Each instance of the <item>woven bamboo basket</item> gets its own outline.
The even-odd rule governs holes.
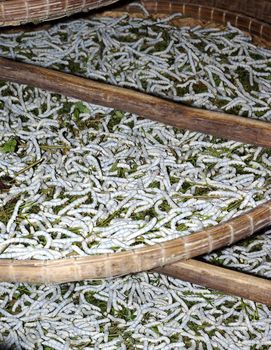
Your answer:
[[[44,283],[60,283],[88,279],[118,276],[158,268],[171,263],[201,255],[232,244],[251,235],[255,232],[271,224],[271,200],[254,209],[229,221],[188,236],[149,246],[117,253],[65,259],[44,261],[36,260],[17,260],[0,259],[0,280],[5,281]],[[31,85],[90,102],[117,108],[124,111],[136,113],[178,127],[186,128],[263,146],[271,147],[270,133],[271,128],[269,123],[213,112],[204,111],[184,106],[155,97],[122,88],[114,87],[82,78],[1,58],[0,63],[0,79]],[[257,11],[257,18],[247,17],[252,14],[251,6],[253,2],[249,0],[245,1],[239,1],[235,2],[240,6],[232,10],[238,9],[238,14],[224,9],[221,2],[212,3],[212,7],[206,7],[206,1],[199,6],[194,4],[185,4],[181,1],[146,1],[142,2],[151,15],[166,15],[180,12],[200,20],[211,21],[224,24],[229,21],[240,28],[265,39],[269,39],[271,32],[271,27],[266,21],[271,22],[266,13]],[[37,20],[41,21],[55,18],[82,11],[90,7],[90,2],[75,1],[71,3],[67,1],[58,7],[48,0],[44,11],[44,2],[40,0],[41,11],[38,11],[38,5],[36,1],[26,0],[23,4],[18,0],[12,0],[1,3],[0,20],[2,25],[19,24]],[[110,12],[113,17],[124,11],[131,13],[135,10],[129,5],[121,6]],[[20,4],[24,11],[11,10],[16,8],[15,4]],[[95,5],[104,5],[107,3],[99,1]],[[271,5],[270,1],[261,1],[265,3]]]

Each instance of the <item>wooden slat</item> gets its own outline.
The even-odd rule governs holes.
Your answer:
[[[118,0],[9,0],[7,1],[0,2],[0,26],[9,26],[20,25],[24,23],[46,21],[56,19],[77,13],[110,5]]]
[[[186,261],[181,261],[153,270],[153,271],[186,281],[197,284],[232,295],[241,297],[269,305],[271,305],[271,282],[270,280],[250,275],[250,274],[235,271],[225,268],[216,266],[200,261],[193,259]]]
[[[85,279],[104,278],[117,276],[149,270],[167,265],[182,260],[186,260],[232,244],[239,240],[243,239],[250,236],[255,232],[271,224],[271,200],[266,203],[242,215],[236,217],[226,222],[193,234],[153,245],[121,252],[108,254],[92,255],[84,257],[79,257],[51,260],[26,260],[0,259],[0,281],[39,283],[61,283],[85,280]]]
[[[194,108],[160,98],[152,96],[129,89],[117,87],[87,79],[79,77],[73,75],[10,60],[4,58],[0,58],[0,79],[10,81],[26,84],[55,92],[83,100],[91,103],[98,104],[141,115],[147,118],[180,128],[187,129],[247,143],[267,147],[271,147],[271,123],[266,122],[254,119]]]

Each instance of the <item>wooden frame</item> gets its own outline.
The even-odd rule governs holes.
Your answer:
[[[153,271],[169,276],[193,283],[199,284],[209,288],[218,290],[224,293],[241,297],[269,305],[271,305],[271,281],[264,278],[251,275],[247,273],[239,272],[223,267],[217,266],[194,259],[190,259],[186,261],[179,261],[161,268],[157,268]]]

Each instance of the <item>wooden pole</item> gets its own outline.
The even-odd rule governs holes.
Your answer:
[[[63,259],[43,260],[28,260],[0,259],[0,281],[39,283],[61,283],[85,280],[86,279],[97,279],[117,276],[144,271],[150,270],[183,260],[187,260],[210,252],[217,249],[233,244],[239,240],[243,239],[262,229],[270,224],[271,216],[271,200],[241,215],[233,218],[226,222],[189,235],[164,242],[116,253],[72,257]]]
[[[110,107],[132,113],[173,126],[187,129],[213,135],[219,137],[226,138],[246,143],[267,147],[271,147],[271,123],[244,117],[194,108],[190,107],[129,89],[117,87],[46,68],[43,68],[2,58],[0,58],[0,79],[25,84],[80,99],[92,103]]]
[[[249,299],[258,302],[271,305],[271,281],[267,279],[253,276],[249,274],[235,271],[225,268],[216,266],[200,261],[193,259],[185,261],[181,261],[155,269],[153,271],[186,281],[197,284],[220,291],[224,293]]]

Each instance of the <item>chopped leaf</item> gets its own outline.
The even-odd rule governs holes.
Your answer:
[[[0,151],[3,153],[12,153],[16,151],[17,144],[17,140],[15,139],[9,139],[11,140],[6,141],[2,147],[0,147]]]
[[[79,111],[81,113],[85,113],[89,112],[89,110],[87,106],[85,106],[85,104],[83,102],[79,101],[80,102],[76,102],[75,105],[75,109]]]

